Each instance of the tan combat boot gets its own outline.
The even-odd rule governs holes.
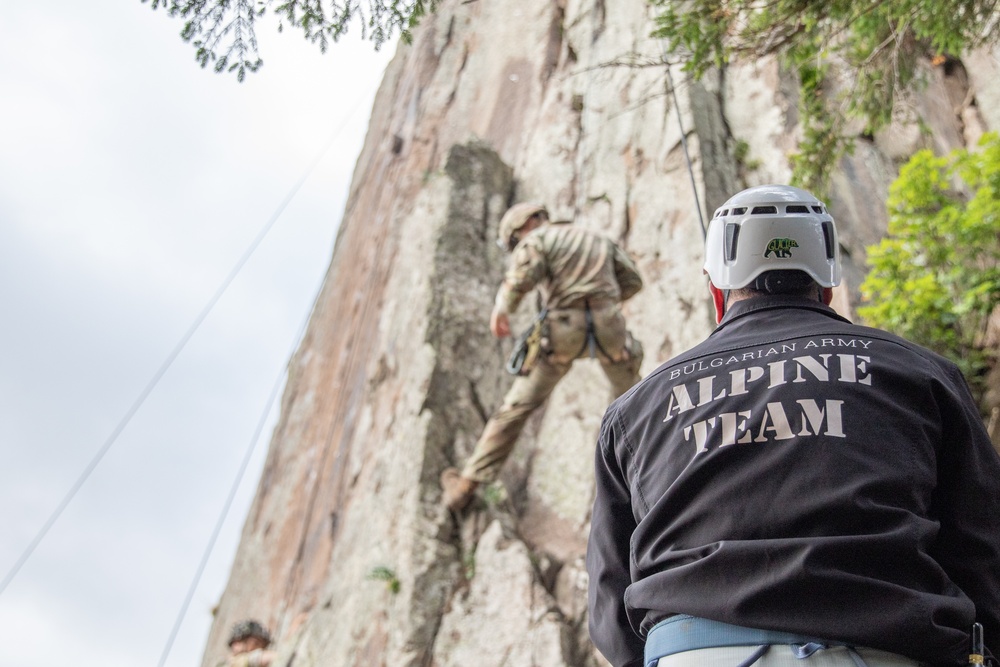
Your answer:
[[[454,512],[458,512],[465,508],[472,499],[478,485],[476,481],[463,477],[458,469],[451,467],[444,470],[440,479],[443,492],[442,503]]]

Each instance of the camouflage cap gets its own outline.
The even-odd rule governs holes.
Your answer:
[[[234,642],[245,640],[251,637],[256,637],[264,641],[268,646],[271,642],[271,636],[265,627],[259,622],[253,619],[247,619],[239,622],[234,625],[230,633],[228,644],[231,646]]]
[[[508,209],[499,223],[497,244],[503,249],[512,250],[511,237],[526,224],[528,220],[540,213],[548,217],[547,209],[538,203],[523,202],[515,205]]]

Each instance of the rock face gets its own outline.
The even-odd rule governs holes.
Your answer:
[[[227,630],[239,618],[257,617],[273,629],[281,667],[504,665],[581,666],[606,664],[587,641],[584,556],[593,486],[593,446],[610,390],[596,362],[578,362],[543,411],[533,417],[498,485],[485,489],[459,520],[441,508],[438,475],[445,466],[462,463],[511,380],[501,369],[510,344],[490,337],[487,318],[506,258],[493,244],[499,217],[514,200],[546,202],[553,216],[602,231],[620,241],[637,261],[647,287],[625,306],[630,327],[646,346],[645,373],[705,337],[713,323],[702,267],[702,222],[727,196],[748,185],[788,181],[798,126],[793,84],[773,61],[737,64],[695,83],[674,66],[678,108],[669,90],[661,43],[650,39],[652,11],[645,0],[509,0],[502,2],[448,2],[419,27],[410,46],[401,46],[381,85],[326,281],[305,339],[292,360],[279,423],[203,660],[206,667],[222,660]],[[945,151],[971,141],[1000,120],[980,112],[975,102],[1000,96],[995,59],[977,55],[984,64],[968,75],[959,63],[928,70],[928,88],[889,132],[860,142],[835,176],[830,204],[841,230],[847,277],[834,305],[849,314],[864,264],[864,247],[885,232],[884,196],[901,160],[923,145]]]

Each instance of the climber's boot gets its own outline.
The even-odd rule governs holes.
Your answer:
[[[450,467],[444,470],[440,479],[443,492],[442,503],[454,512],[459,512],[467,506],[472,499],[475,491],[478,486],[478,482],[462,476],[458,469]]]

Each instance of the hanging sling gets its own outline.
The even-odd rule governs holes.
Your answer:
[[[531,324],[518,338],[508,359],[506,366],[507,372],[513,375],[527,375],[534,368],[541,353],[544,321],[547,315],[548,309],[542,308]]]

